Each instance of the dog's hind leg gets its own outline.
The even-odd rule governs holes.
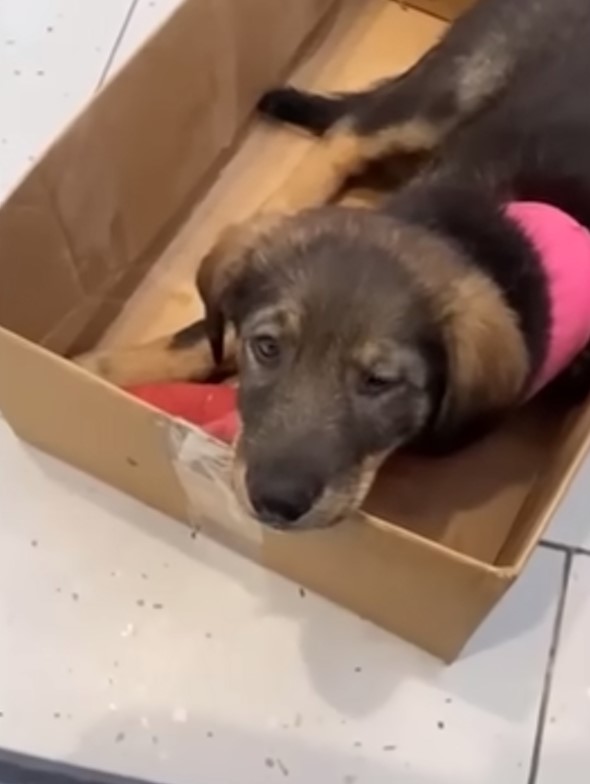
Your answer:
[[[510,36],[509,18],[491,14],[493,4],[488,1],[458,22],[438,45],[426,53],[415,65],[402,75],[384,80],[364,91],[336,95],[320,95],[297,90],[291,87],[274,90],[265,95],[258,106],[267,117],[304,128],[320,138],[285,186],[272,195],[264,208],[292,211],[324,203],[338,194],[347,180],[363,171],[369,163],[394,155],[429,153],[435,150],[456,127],[479,111],[502,90],[514,68],[522,44]]]

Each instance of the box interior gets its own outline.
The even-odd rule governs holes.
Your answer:
[[[142,113],[150,101],[129,91],[134,69],[147,67],[134,61],[56,145],[0,214],[0,235],[4,243],[19,236],[19,264],[6,255],[0,268],[0,310],[3,326],[54,352],[67,355],[95,346],[128,346],[165,334],[192,322],[201,312],[193,282],[196,266],[225,223],[247,217],[292,172],[314,143],[290,130],[266,127],[255,119],[245,124],[269,76],[255,75],[229,106],[210,103],[217,84],[226,85],[227,62],[210,71],[216,56],[205,48],[197,54],[180,47],[175,73],[165,73],[169,63],[156,50],[149,67],[159,68],[159,109],[167,120],[167,130]],[[537,405],[529,406],[489,438],[451,458],[427,461],[398,456],[385,466],[365,505],[365,512],[477,560],[501,568],[518,566],[540,535],[557,496],[572,475],[586,447],[588,410],[558,416]],[[446,24],[435,15],[384,0],[334,3],[308,0],[307,5],[318,6],[316,17],[328,13],[322,34],[306,46],[307,55],[291,77],[294,82],[321,89],[351,89],[408,67],[443,31]],[[113,109],[123,101],[133,104],[139,118],[134,127],[146,135],[175,138],[171,145],[162,140],[153,167],[134,170],[127,154],[142,138],[124,138]],[[63,216],[63,236],[48,219],[43,236],[49,263],[41,270],[38,264],[38,236],[28,249],[22,239],[32,210],[43,204]],[[170,156],[184,161],[172,192],[161,192],[159,173],[171,165]],[[178,20],[170,33],[147,45],[173,50]],[[119,162],[120,181],[105,176],[104,156]],[[188,3],[179,10],[194,25],[198,4]],[[178,109],[177,96],[196,96],[184,115]],[[445,16],[449,3],[417,3]],[[300,24],[300,41],[310,35],[296,11],[290,24]],[[277,66],[267,65],[278,81],[284,74],[277,55]],[[194,128],[194,117],[207,114],[208,122]],[[240,24],[248,25],[246,2]],[[167,77],[175,86],[174,92],[164,88]],[[199,73],[199,57],[205,65]]]

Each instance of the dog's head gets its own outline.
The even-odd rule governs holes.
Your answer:
[[[246,507],[265,524],[282,529],[304,529],[332,525],[362,502],[381,463],[391,452],[408,443],[441,420],[452,421],[468,403],[449,382],[449,368],[457,363],[457,348],[449,345],[449,326],[457,314],[455,306],[446,307],[456,270],[454,252],[422,231],[368,210],[326,207],[283,218],[264,217],[244,227],[229,230],[200,268],[198,284],[205,306],[213,350],[218,362],[222,359],[224,327],[229,320],[239,336],[239,403],[243,426],[236,448],[234,475],[237,494]],[[472,399],[478,356],[459,358],[463,369],[453,378]]]

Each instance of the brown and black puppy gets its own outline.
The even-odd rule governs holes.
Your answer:
[[[246,226],[229,229],[200,268],[198,284],[206,306],[207,319],[172,338],[122,355],[85,357],[82,363],[117,382],[178,378],[204,378],[237,357],[243,429],[236,448],[236,489],[243,502],[263,522],[281,529],[304,529],[332,524],[361,503],[382,460],[401,446],[442,453],[483,434],[526,397],[548,351],[553,320],[547,282],[536,248],[504,209],[513,200],[537,200],[558,207],[590,229],[590,101],[586,98],[590,76],[590,4],[575,0],[483,0],[453,26],[443,40],[406,73],[355,94],[318,96],[287,88],[266,95],[260,107],[268,116],[302,126],[322,138],[286,192],[277,193],[262,216]],[[328,205],[347,180],[393,155],[429,153],[429,162],[411,182],[370,210]],[[554,384],[566,395],[583,396],[590,387],[590,351],[584,350]]]

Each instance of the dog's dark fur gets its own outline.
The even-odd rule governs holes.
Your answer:
[[[202,379],[233,356],[237,344],[243,429],[236,451],[236,488],[258,518],[278,528],[305,528],[331,524],[360,503],[382,459],[403,445],[438,452],[458,447],[486,431],[526,397],[530,382],[545,358],[551,324],[546,281],[534,248],[502,210],[511,199],[543,201],[563,209],[590,229],[590,3],[575,0],[483,0],[453,26],[443,40],[406,73],[355,94],[315,96],[288,87],[266,94],[260,108],[268,116],[303,127],[322,138],[287,190],[273,197],[265,214],[248,225],[229,230],[201,267],[198,283],[207,310],[207,321],[142,351],[135,366],[131,354],[82,358],[82,363],[119,382],[193,376]],[[371,210],[329,205],[346,181],[394,155],[426,154],[429,161],[411,181]],[[553,385],[570,399],[583,397],[590,386],[590,346]],[[229,323],[239,338],[223,347]],[[204,332],[213,348],[213,363]]]

